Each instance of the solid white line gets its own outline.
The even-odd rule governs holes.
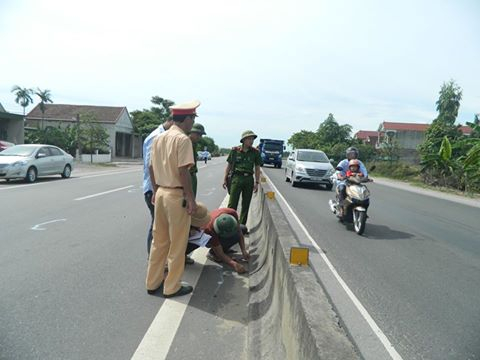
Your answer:
[[[78,201],[95,197],[119,191],[133,187],[133,185],[129,185],[121,188],[114,189],[107,191],[90,195],[74,199],[74,200]]]
[[[332,273],[353,303],[387,351],[393,360],[402,360],[402,358],[368,312],[338,273],[335,268],[320,247],[315,241],[283,196],[276,187],[268,176],[263,171],[263,174],[267,179],[274,191],[287,207],[292,215],[311,243],[318,251],[320,255]]]
[[[44,228],[40,228],[40,226],[56,222],[65,221],[68,219],[57,219],[55,220],[54,220],[46,222],[39,224],[36,225],[31,228],[31,230],[47,230]]]
[[[131,359],[134,360],[160,360],[166,358],[189,303],[193,294],[171,299],[165,299],[162,305]],[[191,257],[195,260],[195,264],[193,268],[187,267],[184,273],[184,280],[195,288],[207,259],[206,255],[209,249],[205,248],[199,248],[193,252]],[[220,207],[224,207],[228,200],[228,195],[224,199]],[[199,270],[197,268],[196,264],[200,265]]]
[[[172,299],[165,299],[162,305],[146,333],[134,354],[131,360],[158,360],[166,358],[176,334],[193,293],[192,294]],[[206,262],[207,248],[199,248],[193,252],[192,257],[197,264],[201,266],[198,270],[186,268],[184,275],[184,280],[194,287],[195,287],[202,271],[203,266]]]

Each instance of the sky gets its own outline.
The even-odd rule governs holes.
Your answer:
[[[111,106],[126,106],[129,111],[150,108],[150,98],[156,95],[180,103],[198,99],[202,104],[197,111],[208,135],[222,148],[237,145],[242,131],[251,129],[261,137],[287,140],[292,134],[301,130],[315,131],[331,112],[340,124],[350,124],[354,130],[376,130],[382,121],[429,123],[436,117],[436,103],[441,85],[453,78],[462,89],[463,95],[458,122],[472,121],[475,113],[480,113],[480,0],[474,0],[254,0],[229,1],[221,0],[150,0],[122,1],[0,0],[0,102],[9,112],[23,113],[10,90],[14,86],[50,89],[54,103]]]

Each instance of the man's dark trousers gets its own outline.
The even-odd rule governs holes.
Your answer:
[[[151,191],[147,191],[144,195],[145,201],[150,212],[151,216],[151,222],[147,237],[147,253],[149,256],[153,236],[152,233],[153,224],[154,218],[154,206],[151,201],[152,200],[153,192]]]

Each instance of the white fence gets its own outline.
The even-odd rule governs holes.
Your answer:
[[[104,163],[111,162],[111,153],[109,154],[82,154],[81,157],[80,161],[82,162],[91,163],[89,162],[98,163]]]

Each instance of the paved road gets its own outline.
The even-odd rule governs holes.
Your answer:
[[[376,184],[369,185],[372,195],[371,207],[365,235],[360,237],[337,221],[328,208],[328,200],[334,196],[332,192],[311,187],[293,188],[285,181],[284,170],[264,167],[264,171],[288,202],[318,244],[324,251],[342,277],[404,359],[480,359],[480,209],[444,200]]]
[[[49,178],[32,185],[16,182],[0,182],[0,206],[2,210],[0,221],[0,359],[131,359],[165,300],[161,297],[147,295],[144,287],[146,264],[146,232],[149,219],[141,188],[142,167],[134,166],[121,169],[105,170],[97,174],[73,173],[72,179]],[[211,353],[211,343],[217,342],[218,358],[231,358],[241,356],[245,339],[245,323],[247,294],[242,279],[216,264],[207,262],[206,267],[197,264],[187,270],[191,273],[202,273],[188,310],[178,324],[178,330],[172,344],[168,344],[169,358],[188,359],[193,354]],[[215,159],[207,165],[200,164],[199,183],[199,199],[211,209],[218,207],[226,194],[220,188],[225,159]],[[227,335],[237,341],[225,342],[217,340]],[[229,311],[230,307],[239,309],[233,316]],[[193,341],[197,336],[198,345]],[[243,289],[240,295],[235,292]],[[172,325],[165,323],[166,328]]]

